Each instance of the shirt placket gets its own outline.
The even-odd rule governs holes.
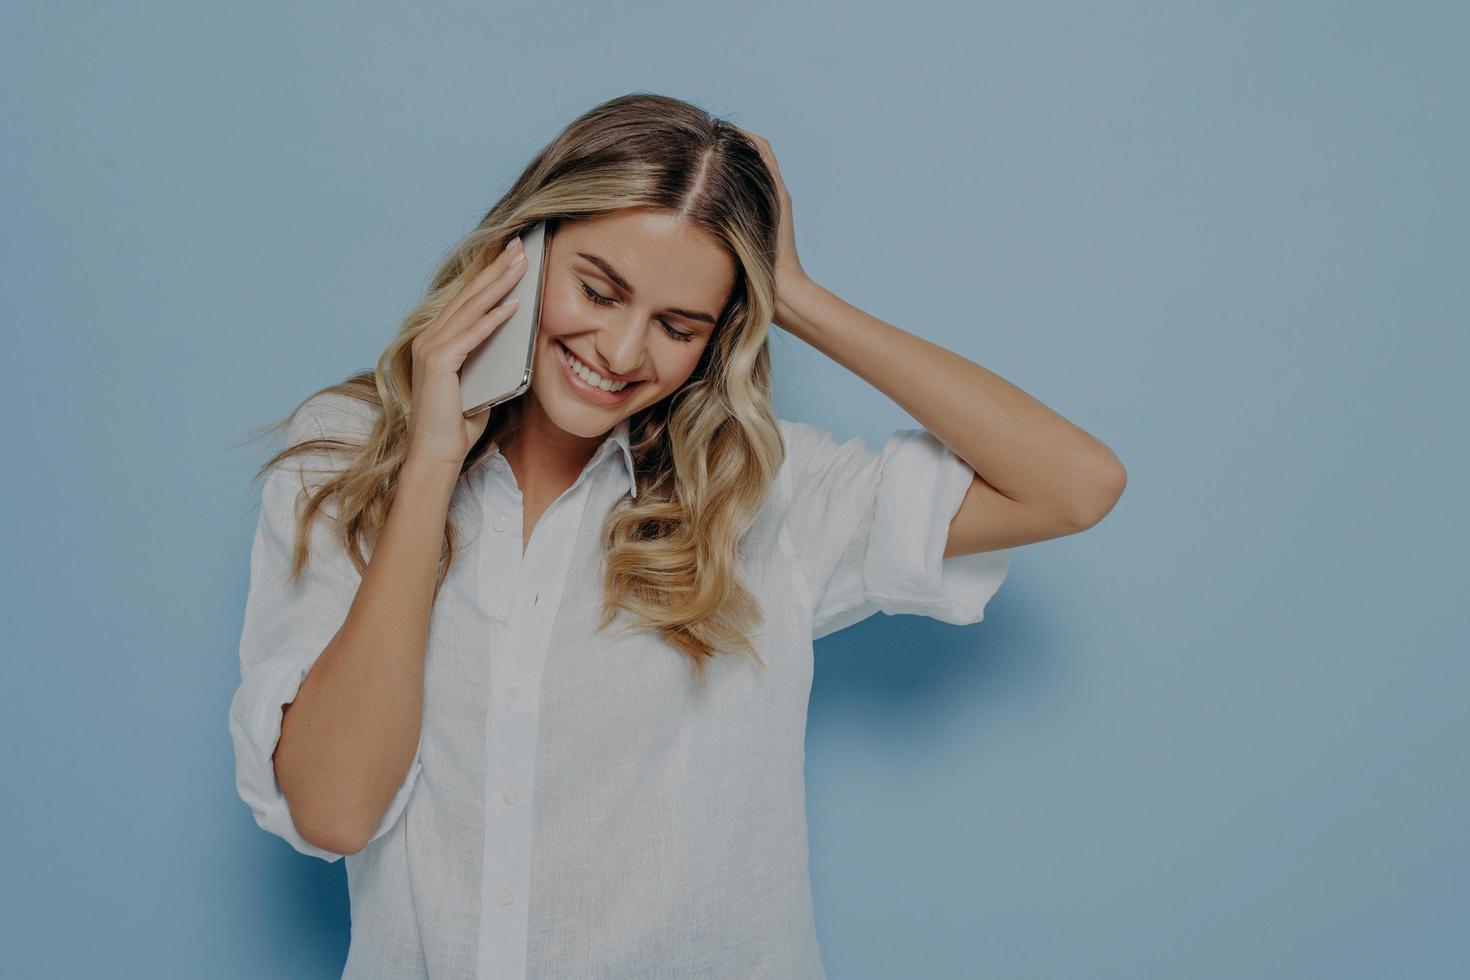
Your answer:
[[[483,980],[526,977],[534,771],[539,727],[540,689],[547,652],[571,554],[589,496],[590,463],[574,483],[540,517],[526,552],[522,554],[524,500],[503,457],[490,461],[490,486],[486,496],[486,525],[494,529],[492,542],[485,553],[489,565],[482,576],[488,607],[505,622],[490,663],[490,695],[486,728],[484,825],[478,976]]]

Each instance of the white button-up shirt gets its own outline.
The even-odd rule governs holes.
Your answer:
[[[365,849],[346,857],[352,926],[345,978],[823,978],[810,896],[803,773],[805,728],[815,639],[879,612],[923,614],[953,624],[976,623],[1007,572],[1009,550],[943,558],[948,528],[972,479],[970,468],[924,429],[895,431],[878,452],[859,437],[840,444],[824,428],[781,419],[787,454],[760,517],[740,546],[740,575],[762,604],[766,620],[753,637],[766,669],[744,654],[720,654],[709,661],[706,691],[698,693],[685,655],[653,633],[620,631],[634,620],[622,609],[604,634],[595,632],[602,587],[598,530],[609,509],[637,492],[626,419],[614,428],[575,481],[543,514],[522,554],[523,501],[512,470],[496,449],[466,472],[450,502],[462,546],[430,615],[420,746],[404,780]],[[297,831],[273,773],[282,710],[345,617],[361,577],[321,520],[312,525],[312,556],[298,587],[287,583],[297,491],[335,461],[314,452],[273,467],[264,483],[240,647],[241,682],[228,711],[240,792],[260,827],[326,862],[343,857],[308,843]],[[291,443],[320,433],[360,438],[371,426],[370,410],[343,395],[315,396],[290,430]]]

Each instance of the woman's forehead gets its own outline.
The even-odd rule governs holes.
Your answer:
[[[625,291],[641,299],[648,297],[715,314],[734,283],[736,267],[727,250],[703,229],[679,214],[645,209],[628,209],[571,222],[560,227],[551,242],[557,260],[572,263],[579,261],[591,265]]]

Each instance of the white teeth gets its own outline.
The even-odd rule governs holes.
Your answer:
[[[616,382],[603,378],[578,360],[566,347],[562,345],[562,349],[574,373],[594,387],[598,387],[605,391],[619,391],[626,387],[629,382],[621,381]]]

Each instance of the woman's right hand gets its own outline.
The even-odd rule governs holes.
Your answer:
[[[519,280],[526,267],[523,245],[517,235],[495,260],[464,286],[425,329],[412,340],[412,385],[409,414],[408,459],[453,466],[458,471],[468,452],[486,430],[492,408],[465,419],[462,409],[459,370],[470,353],[513,314],[518,304],[500,302]]]

